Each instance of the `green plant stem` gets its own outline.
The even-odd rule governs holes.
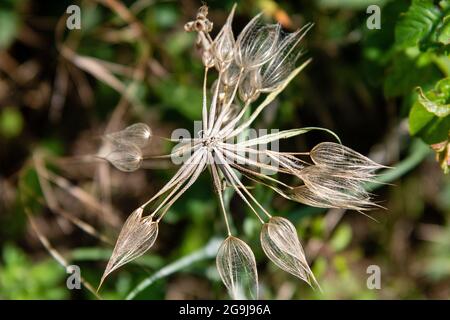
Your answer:
[[[400,162],[393,168],[387,169],[381,172],[377,178],[377,182],[371,183],[366,186],[366,190],[371,191],[382,187],[384,183],[389,183],[396,180],[404,175],[414,168],[424,160],[427,156],[431,154],[431,149],[424,143],[417,139],[412,142],[409,155],[405,159]]]
[[[204,260],[210,259],[216,256],[218,250],[221,243],[222,243],[223,239],[219,238],[212,238],[204,247],[192,253],[181,258],[162,268],[152,275],[141,282],[126,296],[126,300],[134,299],[137,295],[151,285],[156,281],[160,279],[168,276],[191,265],[196,262]]]

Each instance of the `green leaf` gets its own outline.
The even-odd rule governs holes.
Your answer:
[[[418,102],[429,112],[440,118],[448,116],[450,113],[450,78],[446,78],[438,82],[435,89],[431,90],[425,95],[420,87],[417,88],[418,94]]]
[[[436,26],[440,23],[443,18],[443,14],[439,8],[435,5],[432,0],[414,0],[408,11],[402,16],[396,27],[395,34],[397,47],[404,48],[418,45],[427,38]]]
[[[417,50],[412,49],[405,52],[397,53],[394,57],[392,64],[387,71],[387,75],[384,84],[384,93],[386,97],[393,97],[405,95],[409,95],[416,86],[425,86],[440,79],[442,76],[438,69],[434,64],[433,55],[428,53],[421,53]]]
[[[441,26],[440,25],[437,31],[437,41],[445,45],[446,45],[450,44],[450,15],[447,15],[443,20],[443,22]]]
[[[450,116],[440,117],[426,109],[419,100],[417,100],[411,110],[409,117],[410,134],[419,137],[428,144],[433,144],[441,142],[447,139],[450,129]],[[433,90],[427,92],[428,97],[439,92],[442,88],[446,88],[446,82],[442,82],[440,81]]]
[[[418,98],[411,110],[409,118],[410,130],[411,135],[415,135],[420,137],[429,144],[433,144],[441,142],[447,139],[450,129],[450,78],[439,80],[433,89],[427,91],[426,95],[423,93],[421,88],[418,88],[419,92]]]

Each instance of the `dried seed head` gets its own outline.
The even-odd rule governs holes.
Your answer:
[[[221,80],[224,85],[231,87],[235,85],[239,77],[240,71],[240,67],[238,67],[233,61],[226,69],[222,71],[222,76]]]
[[[236,3],[233,7],[231,12],[228,17],[226,22],[219,33],[215,39],[213,43],[214,54],[216,61],[216,68],[220,71],[224,70],[229,66],[233,59],[234,55],[234,50],[235,42],[233,33],[232,28],[232,22],[236,6]]]
[[[204,6],[200,7],[197,14],[196,19],[185,24],[184,29],[188,32],[197,32],[198,34],[196,43],[201,52],[202,57],[202,61],[205,67],[209,68],[215,65],[215,61],[214,54],[211,49],[211,39],[209,35],[213,27],[213,23],[207,18],[208,12],[208,8],[205,4]]]
[[[357,175],[352,171],[346,171],[317,165],[313,165],[304,168],[299,171],[299,176],[303,181],[306,188],[294,188],[293,193],[293,200],[309,204],[313,201],[318,207],[330,207],[360,210],[365,210],[374,206],[370,199],[370,194],[364,189],[364,183],[370,180],[370,176]]]
[[[234,141],[283,90],[294,77],[308,64],[310,59],[295,69],[294,64],[301,53],[299,43],[312,25],[307,25],[302,29],[290,34],[282,33],[280,25],[262,25],[260,15],[251,20],[235,41],[231,26],[235,8],[231,12],[225,24],[214,41],[209,34],[213,25],[207,18],[207,7],[203,6],[199,11],[195,20],[185,25],[186,31],[197,31],[197,44],[201,52],[204,65],[208,68],[216,67],[220,75],[212,86],[212,99],[208,99],[207,91],[208,73],[206,68],[204,81],[202,111],[204,129],[198,139],[194,139],[177,149],[181,156],[194,150],[172,179],[154,196],[142,206],[161,200],[151,217],[142,217],[143,208],[136,210],[124,225],[102,280],[115,269],[144,253],[156,239],[159,221],[174,203],[197,179],[205,167],[209,164],[229,234],[230,230],[222,193],[230,185],[264,224],[264,218],[257,212],[262,212],[271,219],[263,225],[261,232],[261,244],[265,253],[277,266],[314,286],[318,285],[309,267],[294,226],[285,218],[271,216],[244,185],[235,171],[239,171],[252,180],[263,183],[284,197],[314,206],[344,208],[362,210],[372,207],[369,195],[364,188],[364,183],[371,180],[373,171],[381,167],[367,158],[341,145],[330,143],[319,144],[309,154],[315,166],[297,158],[298,153],[282,153],[262,148],[254,148],[257,157],[248,159],[242,155],[255,147],[308,132],[313,129],[329,130],[314,127],[286,130],[239,142]],[[258,278],[254,254],[248,245],[238,238],[229,236],[219,248],[216,261],[219,274],[233,299],[258,298]],[[138,124],[106,137],[108,146],[101,149],[99,154],[123,171],[137,170],[142,160],[141,148],[151,135],[150,128]],[[280,181],[265,174],[261,170],[267,170],[290,174],[303,180],[304,185],[293,188]],[[250,105],[263,92],[270,93],[253,111]],[[278,166],[266,164],[264,157],[275,161]],[[230,161],[238,161],[240,165],[230,165]],[[248,118],[244,113],[252,110]]]
[[[269,221],[263,225],[260,238],[262,247],[267,256],[280,268],[292,274],[311,285],[318,285],[312,272],[309,267],[295,229],[290,221],[281,217],[272,217]]]
[[[204,29],[197,28],[197,31],[200,31],[211,32],[213,25],[211,21],[209,21],[207,17],[208,15],[209,10],[207,5],[202,5],[199,9],[196,17],[198,21],[204,21],[206,26]]]
[[[271,59],[273,55],[281,28],[280,25],[264,25],[261,21],[261,14],[252,19],[242,31],[239,35],[236,41],[235,52],[235,61],[238,66],[245,69],[251,69],[259,67]]]
[[[310,29],[313,24],[306,24],[303,28],[292,33],[283,33],[281,30],[273,57],[266,64],[262,65],[260,70],[261,76],[261,81],[259,90],[263,92],[271,92],[280,86],[295,67],[295,64],[302,52],[301,48],[299,44],[301,40]]]
[[[304,185],[302,185],[292,189],[288,193],[289,198],[294,201],[305,204],[310,206],[322,208],[336,208],[336,203],[332,203],[329,199],[313,192]]]
[[[212,68],[215,64],[216,61],[213,53],[210,47],[207,49],[202,51],[202,61],[203,65],[207,68]]]
[[[354,174],[365,174],[367,175],[374,171],[383,167],[368,158],[349,148],[340,144],[329,142],[318,143],[311,151],[310,156],[314,163],[321,166],[326,166],[330,168],[344,170],[352,172]]]
[[[260,87],[261,79],[258,69],[247,71],[239,85],[239,96],[244,103],[250,103],[254,101],[258,98],[260,93],[257,89]]]
[[[127,143],[131,144],[135,144],[137,146],[141,148],[146,146],[152,134],[151,130],[149,126],[143,123],[136,123],[118,132],[115,132],[107,135],[107,139],[108,138],[127,144]]]
[[[212,22],[207,18],[208,12],[208,8],[206,5],[202,5],[199,9],[197,13],[196,20],[186,23],[184,27],[185,31],[190,32],[204,32],[208,33],[212,31],[213,26]]]
[[[102,147],[99,152],[98,156],[106,160],[118,169],[125,172],[131,172],[139,169],[143,159],[142,152],[140,148],[136,144],[123,142],[124,141],[118,140],[108,139]]]
[[[143,208],[138,208],[131,214],[123,226],[112,254],[102,277],[99,287],[100,287],[104,280],[109,274],[123,265],[140,256],[146,252],[154,243],[158,234],[158,222],[152,221],[151,217],[142,217],[143,212]]]
[[[253,252],[247,244],[241,240],[230,235],[222,244],[218,251],[216,260],[217,268],[222,280],[226,286],[230,294],[233,299],[258,299],[258,279],[255,258]]]

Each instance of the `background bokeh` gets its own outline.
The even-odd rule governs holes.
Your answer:
[[[113,247],[82,231],[67,219],[68,215],[80,219],[109,239],[115,239],[122,223],[131,211],[157,191],[174,172],[174,167],[164,162],[149,162],[148,169],[126,174],[102,164],[84,162],[71,157],[94,153],[99,144],[101,134],[137,122],[147,122],[157,136],[169,136],[175,127],[193,130],[193,121],[200,119],[203,70],[195,45],[195,35],[184,32],[183,25],[195,17],[200,1],[113,0],[61,1],[0,0],[0,299],[96,299],[87,289],[68,290],[66,286],[67,273],[55,257],[79,266],[86,282],[96,288]],[[450,23],[448,1],[407,1],[343,0],[291,1],[251,0],[239,2],[233,28],[237,34],[254,15],[263,10],[267,19],[280,22],[286,30],[293,30],[310,21],[316,24],[305,39],[304,45],[313,61],[286,89],[279,98],[260,118],[257,127],[286,129],[307,126],[325,127],[337,133],[344,144],[391,168],[382,173],[382,185],[372,186],[376,202],[386,208],[369,211],[371,219],[357,212],[319,209],[289,202],[258,186],[254,186],[253,193],[273,214],[287,217],[295,224],[313,270],[324,291],[320,293],[270,263],[259,246],[259,224],[238,198],[231,195],[230,206],[239,235],[255,250],[263,299],[446,299],[450,298],[450,178],[444,174],[443,152],[437,156],[429,146],[441,141],[422,131],[410,136],[408,116],[417,99],[416,86],[431,91],[440,79],[450,76],[450,61],[448,50]],[[204,175],[175,205],[160,226],[160,234],[154,247],[143,257],[112,274],[99,293],[103,299],[124,299],[143,279],[148,281],[136,299],[224,299],[229,298],[215,268],[214,247],[225,231],[208,174]],[[421,14],[431,6],[442,7],[442,11],[427,12],[430,30],[414,30],[405,36],[397,26],[407,12]],[[52,195],[59,200],[59,210],[51,210],[36,171],[37,164],[65,181],[52,182]],[[311,133],[282,143],[282,148],[306,151],[329,136]],[[234,1],[208,1],[215,34],[225,20]],[[72,4],[81,6],[82,29],[70,31],[65,28],[65,9]],[[373,3],[381,6],[381,30],[368,30],[366,8]],[[381,267],[381,290],[369,290],[366,284],[370,264]],[[147,149],[150,155],[170,150],[171,144],[155,138]],[[440,131],[448,129],[448,117],[440,120]],[[425,32],[440,32],[435,36]]]

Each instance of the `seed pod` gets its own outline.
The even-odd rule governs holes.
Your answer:
[[[263,225],[260,238],[263,250],[269,258],[280,268],[290,273],[311,285],[311,282],[317,283],[307,263],[304,252],[297,235],[296,229],[289,220],[281,217],[272,217],[269,221]]]
[[[222,72],[222,80],[221,80],[223,84],[229,87],[231,87],[235,85],[239,77],[240,72],[240,68],[233,62],[223,71]]]
[[[319,207],[332,207],[359,210],[367,210],[374,206],[370,199],[370,194],[365,190],[364,185],[366,181],[370,181],[371,175],[361,171],[357,172],[352,170],[345,170],[319,165],[310,165],[298,171],[298,175],[303,181],[306,188],[293,189],[294,193],[298,201],[302,198],[314,199],[318,201],[317,203],[321,202],[326,205]]]
[[[280,25],[264,25],[261,21],[261,13],[249,22],[239,35],[236,41],[235,52],[235,61],[238,66],[249,70],[255,68],[257,68],[269,61],[273,56],[280,33],[281,27]]]
[[[255,258],[253,252],[247,244],[241,240],[230,235],[222,244],[217,255],[216,262],[219,273],[230,294],[233,299],[258,299],[258,279]]]
[[[202,61],[203,65],[207,68],[211,68],[214,66],[215,62],[214,56],[210,48],[208,49],[203,50],[202,55]]]
[[[338,143],[328,142],[322,142],[315,146],[310,153],[310,157],[315,164],[328,167],[334,169],[348,170],[355,174],[369,174],[374,171],[383,167],[383,166],[376,163],[370,159],[351,149]]]
[[[280,32],[279,40],[274,51],[273,57],[265,64],[261,68],[261,92],[270,92],[275,90],[284,83],[286,79],[295,67],[295,63],[302,53],[302,50],[299,44],[302,39],[311,28],[314,25],[309,23],[302,28],[292,33],[287,33]]]
[[[149,126],[143,123],[136,123],[118,132],[115,132],[107,135],[107,138],[120,141],[125,144],[129,143],[134,144],[140,148],[145,147],[149,140],[152,134],[151,130]]]
[[[226,69],[233,60],[234,52],[234,48],[235,42],[231,24],[232,22],[236,6],[236,3],[232,9],[228,17],[226,22],[217,36],[214,40],[213,44],[214,56],[216,60],[216,68],[220,71]]]
[[[107,142],[106,151],[102,148],[101,152],[105,152],[107,154],[104,156],[99,155],[109,162],[118,169],[125,172],[131,172],[139,169],[143,159],[142,153],[138,146],[134,144],[128,143],[124,143],[119,140],[112,140]]]
[[[138,208],[131,214],[123,226],[116,243],[115,247],[102,277],[100,284],[100,287],[106,277],[112,272],[120,267],[145,253],[154,243],[158,234],[158,223],[154,221],[149,217],[142,217],[143,212],[143,208]]]
[[[259,95],[258,89],[260,88],[261,78],[258,70],[253,70],[246,73],[243,78],[239,85],[239,95],[240,99],[246,103],[252,102],[257,99]]]

